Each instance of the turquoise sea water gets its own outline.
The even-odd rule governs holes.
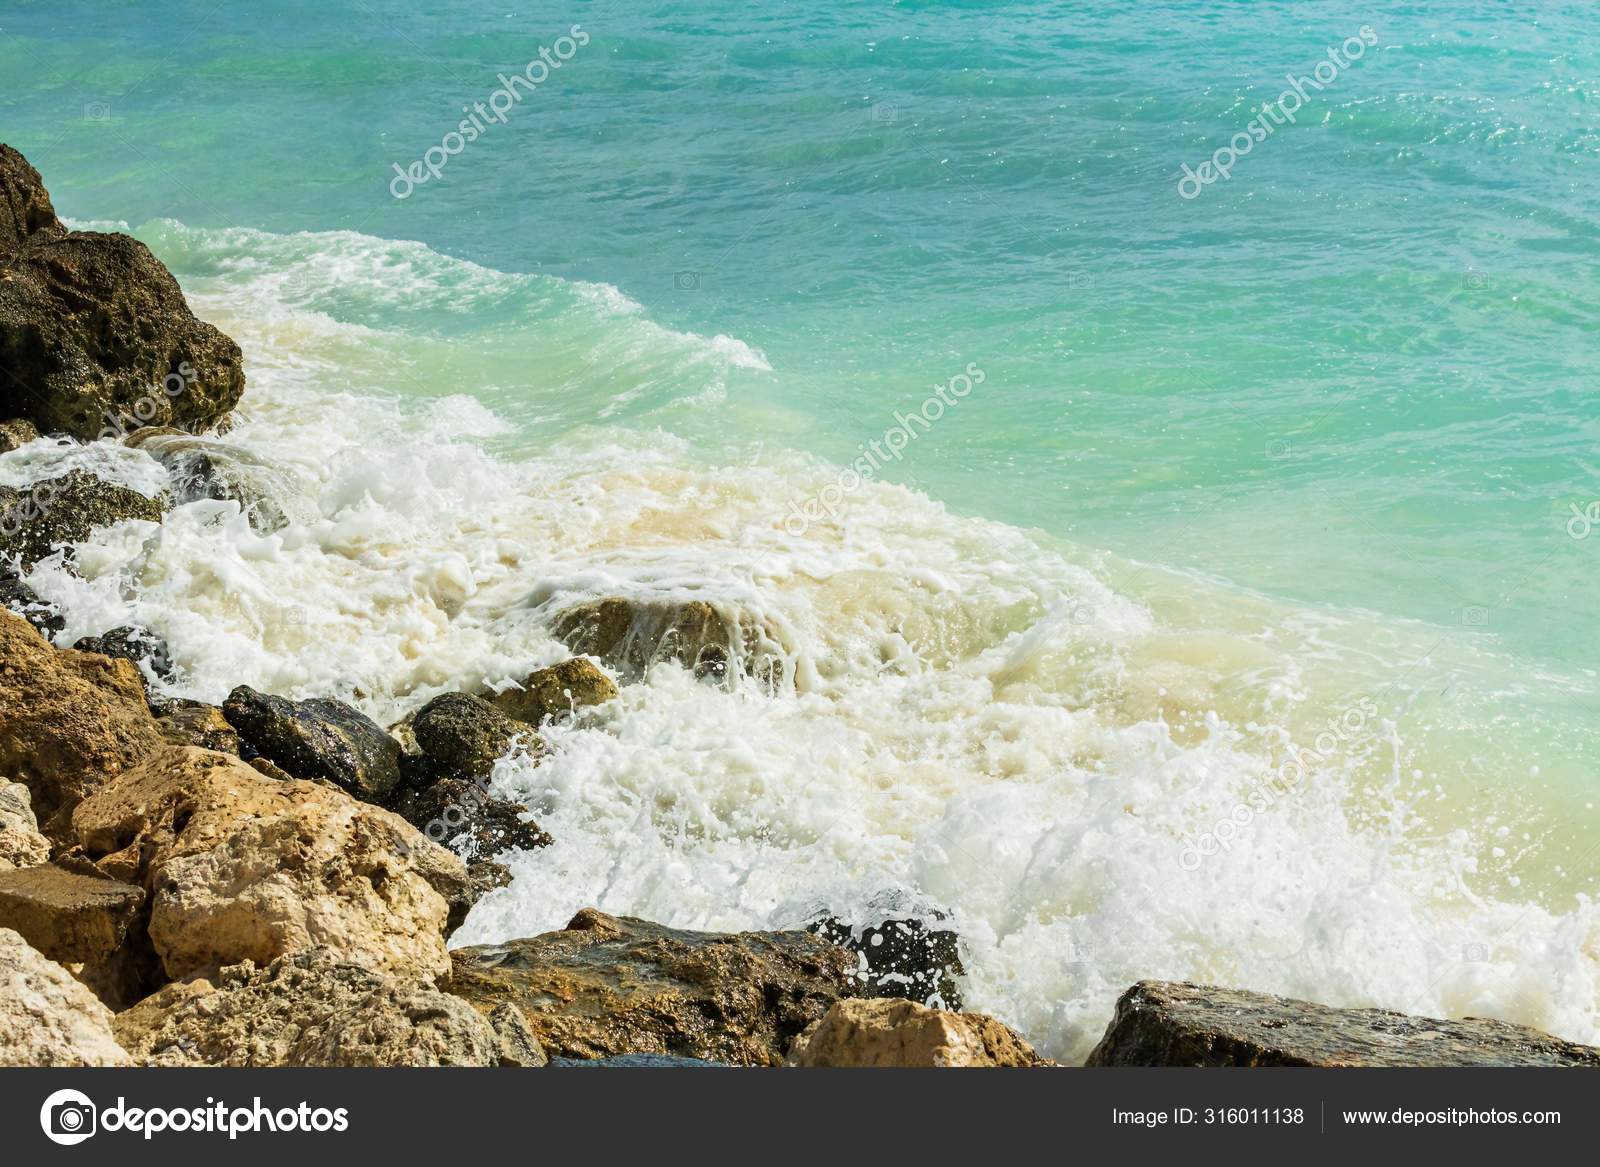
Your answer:
[[[1026,633],[1037,613],[1002,587],[992,595],[893,543],[898,504],[923,550],[937,539],[918,495],[947,507],[953,548],[965,518],[1028,530],[1028,550],[1078,564],[1173,635],[1132,644],[1111,600],[1077,602],[1067,623],[1121,644],[1114,700],[1087,664],[1053,664],[1031,699],[1100,712],[1129,732],[1153,719],[1190,743],[1207,713],[1252,732],[1270,720],[1302,736],[1370,693],[1405,744],[1355,766],[1352,790],[1412,783],[1454,799],[1407,838],[1471,831],[1475,890],[1565,910],[1593,886],[1600,598],[1600,18],[1590,3],[956,3],[658,4],[63,2],[6,1],[0,9],[0,134],[40,167],[64,216],[129,224],[247,349],[254,394],[347,393],[448,412],[464,396],[493,412],[473,440],[505,465],[671,446],[688,466],[780,468],[783,484],[709,534],[672,521],[690,561],[697,539],[738,543],[751,515],[777,523],[970,364],[984,377],[881,473],[917,495],[843,498],[843,540],[871,531],[873,570],[940,579],[974,611],[932,637],[964,661]],[[588,41],[403,200],[390,181],[575,24]],[[1177,182],[1364,26],[1375,43],[1195,199]],[[1448,993],[1445,961],[1418,982],[1432,1007],[1516,1011],[1535,993],[1520,970]],[[1284,987],[1353,999],[1383,996],[1320,949]],[[1596,1017],[1594,954],[1559,991],[1575,1036]],[[1060,1003],[1036,986],[994,1007],[1044,1026]],[[621,519],[595,545],[623,563],[641,534]],[[975,905],[974,945],[1004,953],[1007,930]],[[757,596],[765,567],[727,560]],[[799,552],[770,574],[818,575]],[[638,887],[613,893],[623,908],[652,906]],[[1075,917],[1059,904],[1038,927]]]

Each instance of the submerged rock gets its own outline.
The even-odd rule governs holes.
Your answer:
[[[31,948],[16,931],[0,927],[0,985],[7,989],[0,993],[0,1066],[65,1067],[127,1066],[133,1062],[111,1033],[112,1012],[62,967]]]
[[[136,664],[147,663],[157,678],[170,678],[174,671],[168,647],[163,639],[142,629],[131,626],[119,626],[99,636],[82,638],[73,645],[74,650],[129,660]]]
[[[55,216],[39,174],[17,152],[6,147],[0,157],[0,363],[12,376],[0,381],[0,417],[26,418],[46,432],[61,432],[83,440],[148,425],[173,425],[195,431],[216,425],[239,401],[245,382],[240,349],[228,336],[194,317],[176,280],[142,243],[126,235],[65,231]]]
[[[411,732],[420,751],[451,772],[470,778],[484,778],[491,774],[496,761],[507,754],[520,742],[526,747],[536,751],[540,743],[529,725],[513,720],[486,701],[462,693],[446,693],[432,699],[417,712],[411,722]]]
[[[75,470],[63,476],[34,483],[23,491],[0,486],[0,555],[17,557],[24,569],[54,553],[57,547],[68,547],[88,539],[94,530],[131,519],[160,523],[165,500],[152,499],[132,489],[103,480],[83,470]]]
[[[195,748],[165,747],[111,786],[78,805],[71,823],[86,856],[107,873],[145,888],[151,893],[149,936],[170,978],[202,974],[248,959],[263,964],[287,953],[318,946],[331,947],[345,960],[383,972],[426,978],[449,973],[445,934],[470,906],[471,891],[463,861],[425,838],[397,816],[323,784],[269,779],[235,757]]]
[[[241,686],[232,691],[223,706],[224,716],[237,733],[246,756],[261,755],[297,779],[323,779],[364,800],[382,803],[400,783],[400,744],[377,724],[352,707],[335,699],[317,698],[296,702]]]
[[[52,647],[26,621],[8,612],[0,612],[0,771],[30,789],[33,808],[46,835],[61,842],[71,841],[70,813],[84,797],[109,784],[162,744],[160,731],[146,703],[142,676],[131,662]]]
[[[730,616],[706,601],[647,601],[612,597],[566,609],[556,617],[552,632],[575,653],[591,655],[632,675],[640,675],[656,662],[671,661],[692,669],[697,677],[729,684],[740,671],[770,686],[780,682],[784,672],[782,647],[773,631],[744,617]]]
[[[65,630],[65,618],[54,605],[43,600],[31,586],[24,582],[8,561],[0,559],[0,606],[20,616],[31,624],[45,637]]]
[[[808,1028],[795,1042],[785,1064],[792,1066],[871,1067],[1033,1067],[1050,1065],[1018,1034],[1000,1022],[986,1015],[935,1010],[904,999],[856,999],[836,1002],[822,1019]]]
[[[589,660],[579,657],[539,670],[526,676],[520,685],[488,696],[489,702],[511,718],[537,727],[552,717],[563,717],[578,708],[601,704],[617,696],[618,688],[609,676]]]
[[[942,919],[944,914],[935,910],[904,916],[912,905],[895,896],[884,896],[869,905],[869,920],[854,924],[831,915],[818,919],[807,928],[826,940],[858,955],[856,974],[861,993],[880,998],[900,998],[942,1009],[959,1010],[963,1004],[957,978],[965,974],[959,953],[959,935],[954,931],[931,926],[923,918]]]
[[[780,1065],[793,1039],[849,990],[850,955],[805,932],[720,934],[683,931],[585,909],[563,931],[504,944],[457,950],[450,990],[486,1012],[508,1003],[519,1007],[546,1051],[553,1056],[588,1059],[637,1054],[665,1054],[739,1065]]]
[[[204,499],[237,501],[253,528],[268,532],[281,529],[293,519],[291,502],[302,488],[294,472],[240,448],[189,433],[180,429],[165,426],[140,429],[126,437],[125,444],[144,451],[163,465],[170,475],[177,504]]]
[[[481,781],[451,776],[439,777],[429,770],[430,778],[423,785],[404,787],[388,806],[434,841],[476,860],[485,860],[505,851],[548,846],[552,840],[537,824],[522,817],[529,812],[523,804],[491,796]]]
[[[206,980],[172,985],[114,1018],[115,1034],[142,1064],[170,1066],[327,1067],[543,1066],[546,1058],[520,1014],[510,1009],[488,1019],[464,1002],[424,982],[382,975],[345,961],[327,948],[312,948],[279,958],[261,969],[249,961],[222,970],[214,986]]]
[[[39,832],[28,788],[20,783],[0,778],[0,873],[18,868],[24,868],[43,863],[49,858],[51,848],[48,840]]]
[[[41,435],[33,424],[23,419],[14,419],[0,422],[0,454],[9,453],[38,439]]]
[[[145,901],[145,892],[136,886],[67,869],[52,863],[0,873],[0,926],[18,932],[31,946],[53,961],[74,964],[98,964],[108,960],[122,946]]]
[[[1105,1034],[1085,1063],[1092,1066],[1581,1066],[1600,1067],[1600,1049],[1569,1043],[1530,1028],[1479,1018],[1454,1021],[1421,1018],[1380,1009],[1341,1009],[1259,993],[1183,983],[1143,981],[1123,994]]]

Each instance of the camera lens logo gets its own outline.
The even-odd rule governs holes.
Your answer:
[[[55,1092],[46,1099],[40,1111],[41,1126],[47,1138],[60,1145],[76,1145],[93,1136],[97,1129],[97,1107],[87,1096],[77,1091],[68,1089]]]

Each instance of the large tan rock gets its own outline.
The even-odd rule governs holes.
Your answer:
[[[458,950],[450,989],[488,1015],[507,1004],[518,1007],[550,1056],[591,1059],[633,1054],[666,1054],[737,1065],[778,1065],[793,1039],[847,991],[854,960],[842,950],[804,932],[721,934],[675,930],[637,919],[617,918],[586,908],[563,931],[497,945]]]
[[[125,1066],[131,1064],[131,1058],[112,1036],[110,1011],[64,969],[30,947],[18,933],[0,927],[0,1066],[67,1067]]]
[[[144,903],[145,893],[140,887],[63,868],[53,863],[0,873],[0,927],[14,929],[47,958],[63,963],[97,964],[110,958],[123,944]]]
[[[0,778],[0,872],[37,865],[46,861],[50,854],[50,844],[39,831],[32,808],[30,793],[26,786]]]
[[[53,648],[26,620],[0,609],[0,775],[20,782],[31,791],[33,809],[45,835],[61,843],[70,837],[70,813],[82,798],[109,784],[161,744],[160,731],[147,706],[141,674],[131,661]]]
[[[72,823],[85,853],[105,870],[151,891],[149,935],[170,977],[179,978],[250,960],[263,965],[285,954],[321,945],[372,970],[428,978],[450,972],[444,934],[469,903],[470,888],[461,859],[426,839],[400,817],[319,783],[269,778],[235,757],[194,747],[168,747],[78,807]]]
[[[954,1013],[933,1009],[905,999],[879,999],[841,1000],[794,1042],[786,1064],[792,1066],[874,1067],[1028,1067],[1048,1065],[1018,1033],[991,1017],[973,1013]]]
[[[1085,1064],[1099,1066],[1273,1066],[1277,1067],[1572,1066],[1600,1067],[1600,1048],[1578,1045],[1527,1027],[1486,1019],[1438,1020],[1376,1009],[1342,1009],[1255,992],[1181,983],[1142,981],[1123,994],[1105,1034]]]
[[[258,1067],[295,1066],[427,1067],[438,1066],[543,1066],[547,1059],[519,1012],[509,1008],[488,1019],[465,1002],[420,981],[384,976],[342,960],[326,948],[315,948],[281,957],[262,969],[248,962],[222,970],[214,986],[205,980],[175,983],[115,1018],[114,1031],[137,1060],[148,1065]]]

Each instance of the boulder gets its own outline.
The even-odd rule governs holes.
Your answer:
[[[546,1057],[518,1011],[509,1008],[488,1019],[463,1001],[416,980],[386,976],[343,960],[328,948],[312,948],[284,956],[261,968],[249,961],[221,970],[215,985],[205,981],[174,984],[116,1017],[112,1025],[125,1047],[141,1064],[166,1066],[325,1067],[544,1066]]]
[[[9,453],[36,440],[41,436],[34,425],[24,419],[13,419],[0,423],[0,454]]]
[[[576,653],[593,656],[635,677],[657,662],[671,661],[692,669],[697,677],[729,685],[740,671],[766,684],[775,684],[783,678],[783,649],[774,632],[762,623],[736,613],[729,615],[707,601],[637,600],[611,597],[566,609],[555,618],[552,633]]]
[[[51,850],[49,841],[39,832],[31,804],[30,792],[26,786],[0,778],[0,873],[41,864],[48,860]]]
[[[209,428],[224,418],[242,396],[245,380],[239,346],[215,328],[195,318],[173,276],[142,243],[126,235],[64,231],[55,217],[39,175],[13,150],[0,157],[0,365],[12,374],[0,383],[0,417],[26,418],[46,432],[60,432],[84,440],[145,425],[173,425],[192,431]]]
[[[179,698],[158,698],[152,701],[152,708],[165,741],[178,745],[191,745],[236,755],[240,753],[241,747],[238,735],[219,707],[198,701]]]
[[[401,780],[399,743],[369,718],[347,704],[333,699],[317,698],[297,702],[259,692],[245,685],[234,689],[223,705],[224,716],[238,734],[244,756],[263,756],[295,778],[327,781],[365,801],[382,802],[393,792]]]
[[[618,695],[618,688],[608,675],[588,659],[577,657],[553,666],[535,671],[524,678],[520,685],[488,696],[490,703],[513,719],[535,726],[542,725],[548,718],[565,716],[578,708],[601,704]]]
[[[130,519],[160,523],[166,499],[152,499],[128,487],[107,482],[84,470],[75,470],[63,476],[34,483],[23,491],[0,486],[0,555],[15,556],[25,569],[53,553],[57,547],[66,547],[70,556],[72,546],[89,538],[93,530]]]
[[[106,785],[161,745],[161,733],[145,702],[143,679],[130,661],[53,648],[24,619],[0,611],[0,773],[26,784],[44,834],[61,842],[71,838],[70,813],[82,798]]]
[[[491,774],[496,761],[510,752],[518,743],[536,751],[540,743],[527,724],[513,720],[483,699],[460,693],[446,693],[432,699],[416,713],[411,722],[411,732],[420,751],[449,771],[468,778],[485,778]]]
[[[0,873],[0,926],[18,932],[30,945],[49,959],[65,964],[99,964],[108,960],[123,944],[144,903],[146,895],[141,887],[74,871],[52,863]]]
[[[1022,1037],[995,1019],[982,1014],[946,1012],[898,998],[841,1000],[796,1040],[785,1063],[790,1066],[929,1068],[1034,1067],[1054,1064],[1042,1059]]]
[[[780,1064],[793,1039],[849,991],[850,955],[805,932],[724,934],[683,931],[584,909],[562,931],[503,944],[457,950],[450,989],[486,1013],[508,1003],[520,1008],[544,1049],[552,1056],[588,1059],[637,1054],[665,1054],[746,1066]]]
[[[302,486],[294,472],[243,449],[168,426],[141,428],[124,439],[127,446],[143,450],[167,469],[177,504],[206,499],[236,501],[253,528],[266,532],[280,530],[292,520],[291,502],[299,496]]]
[[[163,679],[170,678],[174,671],[168,647],[163,639],[142,629],[131,626],[119,626],[99,636],[81,638],[72,646],[76,650],[129,660],[136,664],[148,664],[154,676]]]
[[[1600,1066],[1600,1049],[1569,1043],[1530,1028],[1479,1018],[1452,1021],[1421,1018],[1380,1009],[1341,1009],[1254,992],[1180,983],[1143,981],[1123,993],[1106,1032],[1085,1063],[1092,1066],[1319,1066],[1323,1067],[1526,1066]]]
[[[192,747],[166,747],[114,784],[78,806],[71,823],[85,854],[107,873],[144,887],[151,893],[149,936],[170,978],[203,975],[247,959],[265,965],[280,955],[312,947],[329,946],[343,959],[378,971],[423,978],[446,974],[450,967],[444,936],[470,909],[472,894],[462,859],[425,839],[400,817],[322,784],[266,777],[236,757]]]
[[[113,1036],[111,1012],[63,968],[36,951],[14,931],[0,927],[0,1066],[53,1067],[100,1067],[129,1065],[133,1062]]]
[[[51,239],[63,237],[67,232],[57,217],[40,175],[17,150],[0,142],[0,258],[10,254],[32,239]]]

